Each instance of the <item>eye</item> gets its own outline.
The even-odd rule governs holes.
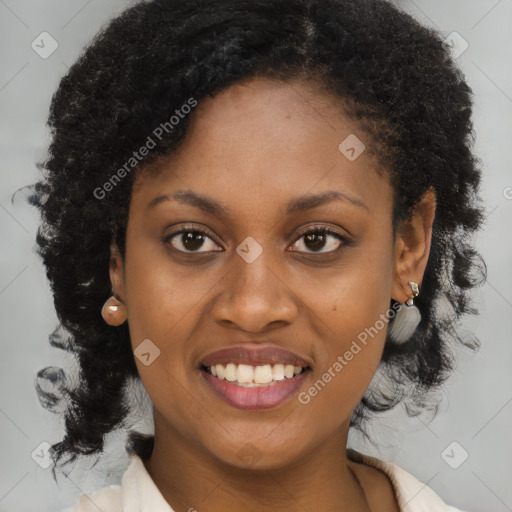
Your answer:
[[[312,254],[319,254],[336,252],[346,245],[350,245],[350,240],[342,234],[332,229],[325,227],[315,227],[301,234],[299,239],[292,246],[292,250],[296,250]],[[183,228],[166,236],[163,241],[164,244],[170,244],[175,249],[184,253],[199,253],[218,252],[218,246],[210,236],[205,231],[195,228]]]
[[[349,245],[349,241],[347,237],[338,232],[326,227],[316,227],[303,233],[297,241],[292,245],[292,249],[296,249],[299,248],[299,252],[304,252],[312,254],[318,253],[318,254],[334,252],[341,249],[345,245]],[[303,250],[304,247],[310,250]],[[327,250],[321,250],[325,248]]]
[[[209,235],[205,232],[194,228],[195,229],[184,228],[165,237],[163,241],[166,244],[170,243],[172,247],[181,252],[190,253],[207,252],[216,251],[217,245]]]

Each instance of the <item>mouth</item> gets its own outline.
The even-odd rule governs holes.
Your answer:
[[[234,407],[247,410],[258,410],[276,407],[284,402],[299,389],[311,372],[311,368],[307,361],[292,353],[276,347],[257,347],[253,348],[246,346],[219,351],[206,357],[202,362],[199,367],[203,380],[214,393],[225,402]]]
[[[304,367],[291,365],[278,364],[270,365],[271,364],[253,366],[253,365],[229,363],[224,365],[220,364],[209,366],[201,365],[201,370],[221,380],[225,380],[235,385],[245,387],[267,387],[295,377],[309,370],[309,366]]]

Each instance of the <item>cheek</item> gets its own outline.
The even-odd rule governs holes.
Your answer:
[[[389,309],[393,267],[392,251],[381,250],[357,256],[335,275],[321,281],[310,281],[308,286],[309,302],[315,304],[315,318],[319,319],[322,338],[325,342],[316,350],[315,359],[318,363],[311,386],[302,397],[302,404],[307,403],[326,424],[338,422],[342,418],[346,418],[359,402],[371,381],[379,364],[384,346],[388,323],[386,313]],[[310,297],[316,297],[313,302]]]
[[[198,272],[197,268],[176,265],[165,255],[164,250],[160,247],[153,249],[136,248],[134,243],[133,249],[126,261],[126,283],[127,311],[131,337],[134,346],[139,339],[151,338],[164,347],[170,340],[174,344],[187,337],[185,327],[192,317],[196,308],[200,308],[207,291],[219,278],[219,273]]]
[[[139,375],[156,411],[164,411],[168,422],[176,428],[186,431],[187,425],[185,419],[190,414],[199,415],[201,411],[196,409],[197,403],[192,394],[185,389],[190,375],[186,359],[190,349],[188,341],[193,330],[194,307],[199,307],[201,298],[205,293],[205,288],[193,279],[189,279],[157,251],[137,249],[133,243],[133,249],[126,261],[126,283],[127,311],[131,342]],[[149,356],[142,356],[149,352]]]
[[[158,245],[135,241],[128,231],[126,250],[125,280],[126,305],[131,344],[134,351],[137,368],[142,382],[154,404],[163,396],[166,400],[173,401],[173,390],[184,380],[183,367],[183,352],[187,337],[183,332],[184,322],[193,305],[194,294],[184,286],[180,274],[174,271]]]
[[[308,291],[303,300],[314,307],[316,316],[332,339],[332,343],[327,344],[332,357],[338,354],[350,340],[355,339],[362,333],[373,326],[390,307],[391,291],[393,280],[393,262],[391,246],[375,244],[375,251],[357,250],[347,257],[342,266],[320,278],[312,272],[304,277],[303,288]],[[380,330],[385,331],[379,321],[378,326]]]

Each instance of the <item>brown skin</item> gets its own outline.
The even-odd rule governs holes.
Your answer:
[[[221,401],[204,382],[199,367],[202,358],[214,351],[243,343],[261,344],[270,340],[306,359],[313,369],[300,391],[305,391],[348,349],[361,331],[374,324],[389,307],[391,296],[403,304],[410,294],[409,279],[421,283],[429,253],[436,196],[427,192],[409,224],[402,226],[396,239],[392,239],[392,190],[385,173],[378,174],[379,163],[365,151],[353,163],[338,151],[339,143],[353,132],[370,147],[369,137],[344,115],[341,100],[307,83],[254,79],[231,87],[198,105],[184,143],[175,154],[160,161],[138,176],[131,201],[124,262],[113,246],[110,274],[114,290],[125,305],[133,349],[148,337],[162,352],[148,367],[136,359],[140,376],[154,406],[155,448],[145,467],[168,502],[178,512],[194,507],[199,511],[340,511],[398,511],[390,480],[379,470],[348,461],[345,455],[350,418],[376,371],[384,347],[386,330],[382,329],[306,406],[297,401],[298,393],[276,408],[246,412]],[[223,218],[177,201],[165,201],[152,208],[146,207],[153,198],[184,189],[213,198],[229,207],[230,215]],[[286,216],[284,207],[290,199],[334,189],[366,204],[360,207],[344,199]],[[207,237],[197,251],[218,251],[204,257],[183,244],[183,234],[164,244],[163,238],[184,226],[207,230]],[[307,243],[302,230],[316,225],[330,227],[353,241],[349,246],[328,234],[324,246]],[[234,250],[249,235],[263,247],[263,253],[250,265]],[[250,441],[259,459],[248,465],[237,455]]]

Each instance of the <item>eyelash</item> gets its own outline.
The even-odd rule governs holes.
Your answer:
[[[336,253],[345,247],[349,246],[353,243],[349,238],[336,231],[331,228],[324,226],[313,226],[300,233],[292,244],[292,245],[298,242],[302,238],[307,235],[316,234],[324,234],[333,236],[341,242],[340,246],[338,248],[331,251],[323,252],[310,252],[298,251],[306,254],[315,255],[324,255]],[[164,245],[168,244],[173,238],[181,234],[188,233],[196,233],[208,238],[217,243],[212,236],[210,236],[208,232],[194,227],[185,227],[164,237],[162,241]],[[183,251],[176,249],[179,252],[185,254],[211,254],[211,252],[221,252],[219,251]]]
[[[324,252],[316,252],[305,253],[313,255],[315,254],[322,255],[322,254],[327,255],[336,253],[342,250],[343,248],[351,245],[351,240],[346,236],[331,228],[324,226],[314,226],[306,229],[305,231],[301,232],[293,243],[294,244],[302,238],[307,235],[316,234],[324,234],[332,236],[341,242],[338,248],[330,251]]]

